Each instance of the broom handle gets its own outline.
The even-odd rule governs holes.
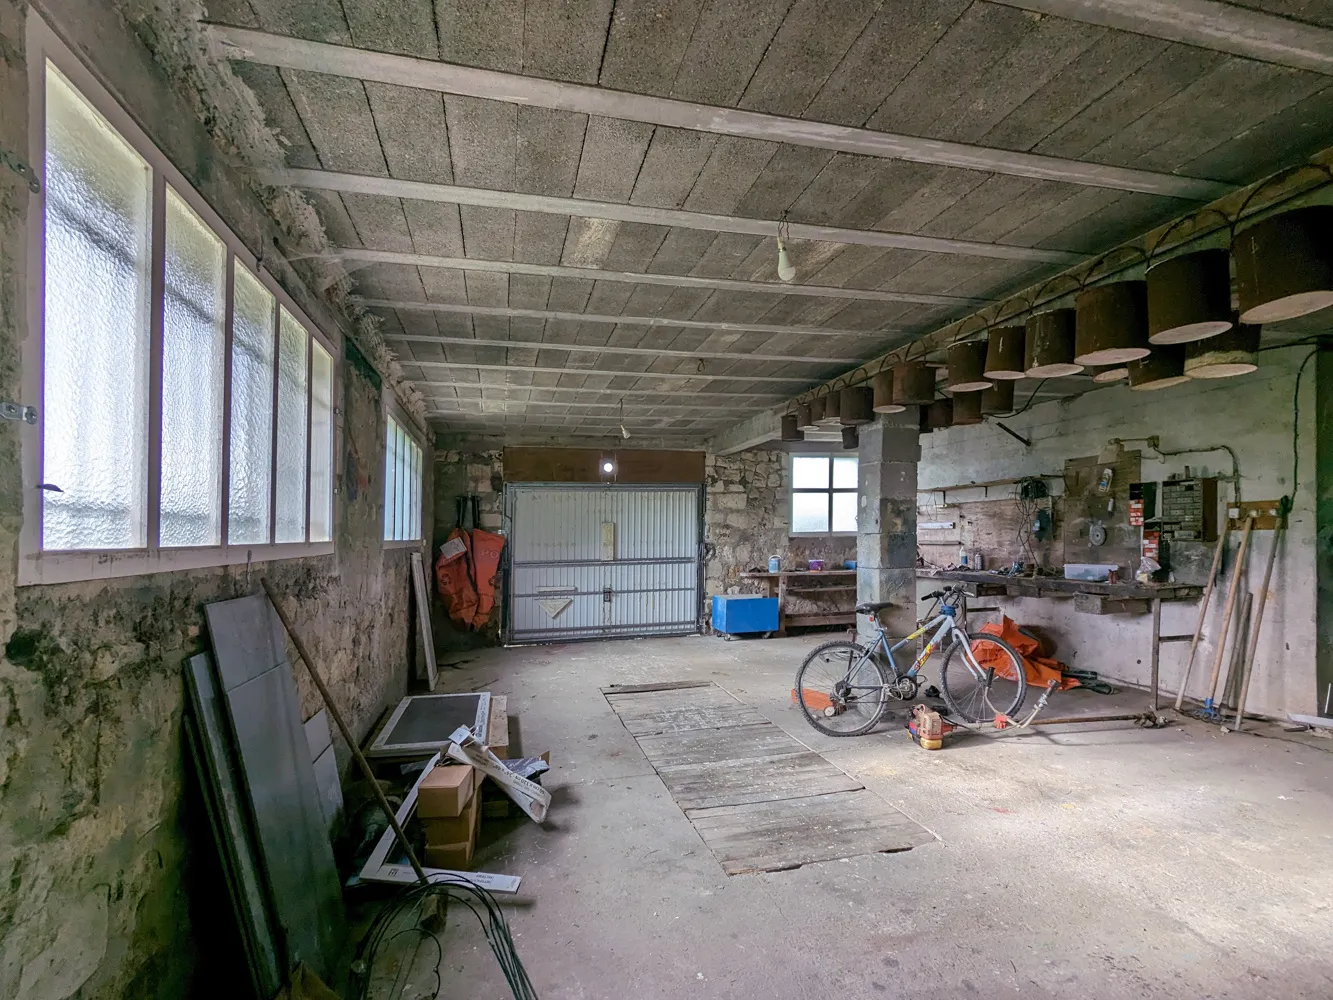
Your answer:
[[[1243,724],[1243,716],[1252,674],[1254,669],[1254,658],[1256,654],[1261,625],[1269,593],[1269,586],[1277,551],[1284,529],[1280,526],[1275,530],[1260,592],[1253,625],[1245,657],[1242,663],[1243,678],[1238,704],[1234,728],[1239,731]]]
[[[1249,543],[1253,528],[1254,518],[1253,514],[1247,518],[1233,571],[1224,615],[1214,656],[1206,704],[1211,704],[1215,696],[1222,665],[1228,632],[1235,608],[1240,587],[1240,578],[1243,571]]]
[[[1222,554],[1230,528],[1229,521],[1225,523],[1216,545],[1207,584],[1201,600],[1198,617],[1192,640],[1187,663],[1174,706],[1176,713],[1181,711],[1184,696],[1201,637],[1207,612],[1214,589]]]

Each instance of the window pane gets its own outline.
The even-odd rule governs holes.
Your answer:
[[[412,539],[422,539],[422,472],[423,453],[421,447],[414,447],[415,476],[414,480],[412,527]]]
[[[807,532],[828,532],[829,526],[828,493],[793,493],[792,498],[792,532],[798,533]]]
[[[307,429],[307,363],[309,338],[304,328],[283,308],[280,312],[277,415],[276,542],[298,542],[305,541]]]
[[[825,457],[795,456],[793,460],[792,473],[792,488],[804,488],[825,489],[829,488],[829,459]]]
[[[331,356],[319,343],[312,340],[311,383],[310,497],[309,501],[310,521],[309,541],[327,541],[331,539],[332,494],[332,415],[333,365]]]
[[[146,545],[150,259],[152,181],[149,166],[48,62],[46,70],[45,293],[43,420],[43,479],[61,492],[43,491],[43,547],[47,549],[139,548]]]
[[[221,543],[221,488],[226,251],[221,241],[173,190],[167,188],[165,211],[164,314],[162,356],[160,543],[163,547],[216,545]]]
[[[837,532],[855,532],[857,528],[857,493],[833,493],[832,520],[832,531]]]
[[[407,526],[406,509],[409,490],[407,479],[408,449],[411,443],[402,427],[398,424],[397,431],[398,438],[397,451],[397,479],[395,513],[395,539],[404,540],[407,536]]]
[[[394,540],[394,518],[396,487],[397,445],[397,424],[390,416],[387,420],[386,433],[385,481],[385,522],[384,539]]]
[[[858,485],[858,459],[854,457],[839,457],[833,459],[833,487],[843,489],[856,489]]]
[[[274,327],[274,297],[249,270],[237,262],[234,269],[228,534],[228,544],[261,544],[269,542],[273,403]]]

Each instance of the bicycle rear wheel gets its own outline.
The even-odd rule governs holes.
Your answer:
[[[835,641],[821,645],[812,651],[797,671],[795,686],[797,702],[809,723],[821,733],[837,737],[861,735],[870,731],[878,723],[886,708],[884,687],[886,682],[882,666],[859,645],[848,641]]]
[[[946,654],[941,668],[940,685],[946,703],[964,721],[971,723],[993,722],[997,715],[1014,716],[1023,703],[1026,691],[1026,677],[1021,657],[1008,643],[996,636],[985,633],[967,634],[967,641],[954,642]]]

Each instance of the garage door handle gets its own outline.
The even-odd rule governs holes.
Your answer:
[[[603,591],[603,603],[611,603],[612,599],[612,588],[606,587]]]

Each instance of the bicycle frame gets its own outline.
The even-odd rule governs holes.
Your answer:
[[[873,655],[877,648],[882,647],[895,679],[916,676],[932,654],[946,636],[960,630],[956,621],[954,608],[946,606],[932,619],[913,632],[890,647],[885,632],[881,629],[877,632],[877,636],[867,649],[867,655]],[[938,626],[932,638],[928,641],[905,674],[900,672],[893,654],[908,644],[924,635]]]

